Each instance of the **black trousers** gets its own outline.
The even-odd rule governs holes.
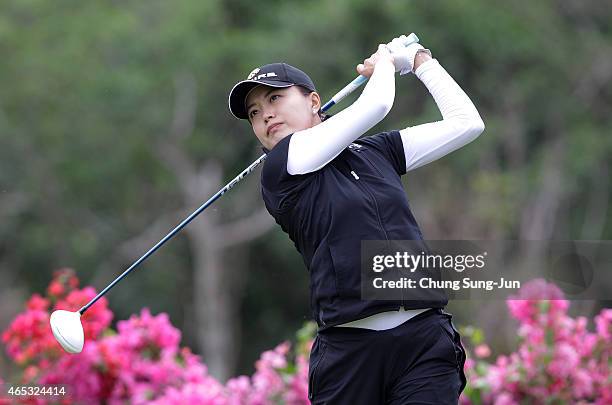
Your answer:
[[[433,309],[422,313],[393,329],[378,331],[359,328],[332,328],[318,333],[311,351],[309,374],[309,397],[312,404],[348,404],[352,405],[401,404],[457,404],[459,396],[467,384],[463,369],[466,357],[458,332],[452,322],[452,315],[440,309]]]

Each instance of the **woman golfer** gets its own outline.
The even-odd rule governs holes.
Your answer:
[[[472,141],[484,130],[484,124],[472,102],[429,51],[418,44],[403,47],[403,36],[386,45],[380,45],[376,53],[357,66],[358,73],[370,77],[360,97],[349,107],[329,118],[321,114],[321,100],[311,79],[303,71],[284,63],[268,64],[252,71],[247,78],[234,86],[229,97],[230,110],[238,119],[247,119],[267,154],[261,177],[263,199],[267,209],[295,244],[310,273],[311,311],[319,327],[310,357],[309,380],[309,399],[316,404],[456,404],[466,382],[463,370],[465,353],[450,315],[442,310],[448,302],[445,292],[434,292],[428,299],[382,300],[362,300],[360,280],[360,244],[362,240],[423,240],[422,234],[409,206],[400,178],[406,172],[431,162]],[[413,72],[431,92],[443,118],[439,121],[359,138],[386,116],[394,102],[396,70],[403,74]]]

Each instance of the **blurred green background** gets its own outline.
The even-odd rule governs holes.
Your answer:
[[[405,186],[416,217],[427,239],[612,239],[610,165],[612,161],[612,30],[612,10],[605,2],[569,0],[531,2],[358,0],[312,1],[60,1],[24,0],[0,2],[0,217],[0,329],[4,329],[34,291],[42,293],[56,268],[74,267],[82,283],[101,289],[169,230],[262,153],[247,123],[234,120],[227,108],[227,91],[258,65],[285,60],[309,73],[325,101],[355,76],[354,66],[391,38],[414,31],[474,101],[487,127],[476,141],[449,156],[405,176]],[[207,211],[107,296],[117,319],[125,319],[145,305],[155,313],[165,311],[183,334],[182,344],[194,348],[218,378],[251,372],[259,353],[290,337],[309,317],[308,273],[290,241],[264,210],[259,191],[259,169]],[[412,74],[398,78],[394,110],[373,130],[390,130],[440,119],[439,112],[424,86]],[[487,330],[494,352],[506,350],[516,340],[515,325],[500,318],[505,303],[471,303],[463,301],[449,304],[457,324],[473,324]],[[573,310],[589,316],[606,302],[573,302]],[[10,375],[12,368],[3,352],[0,356],[0,375]],[[356,96],[335,108],[345,108]]]

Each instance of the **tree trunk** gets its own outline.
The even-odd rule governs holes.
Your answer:
[[[194,276],[194,310],[198,343],[203,353],[203,359],[212,375],[223,381],[230,377],[236,363],[236,351],[235,331],[238,320],[234,315],[236,303],[232,300],[232,294],[225,280],[229,270],[224,266],[223,251],[214,239],[216,234],[214,226],[209,218],[202,218],[190,228],[189,234],[195,269]]]

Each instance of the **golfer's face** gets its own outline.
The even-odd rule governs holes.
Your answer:
[[[301,89],[296,86],[284,88],[275,88],[259,84],[248,96],[246,102],[248,116],[255,134],[264,147],[270,150],[281,140],[288,135],[313,126],[313,109],[311,97],[302,93]]]

